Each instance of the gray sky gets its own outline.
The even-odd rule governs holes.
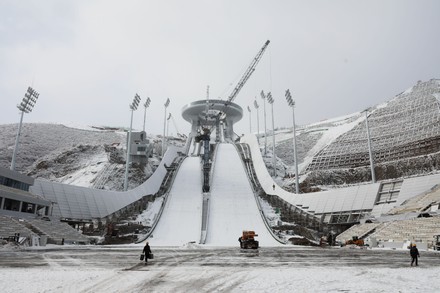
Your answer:
[[[245,116],[236,126],[236,133],[249,132],[249,118],[246,106],[251,105],[256,96],[261,105],[260,90],[272,92],[275,100],[276,126],[292,126],[292,116],[284,97],[284,91],[289,88],[296,102],[296,120],[298,124],[305,124],[352,113],[385,101],[418,82],[440,77],[440,1],[415,0],[345,1],[263,1],[257,0],[187,1],[110,1],[0,0],[0,124],[19,123],[19,112],[16,107],[30,84],[41,94],[32,114],[25,115],[24,122],[50,122],[89,125],[130,126],[129,106],[136,92],[145,100],[148,95],[152,101],[147,113],[147,132],[158,134],[163,133],[164,103],[168,97],[172,100],[169,109],[175,118],[180,132],[187,133],[191,127],[181,117],[181,108],[189,102],[206,98],[206,87],[210,85],[210,98],[227,98],[251,62],[266,40],[271,42],[255,71],[235,100],[244,110]],[[142,129],[143,107],[134,113],[133,128]],[[253,130],[256,131],[256,111],[252,110]],[[170,133],[175,133],[174,126],[170,123]],[[267,122],[270,129],[271,121],[268,112]]]

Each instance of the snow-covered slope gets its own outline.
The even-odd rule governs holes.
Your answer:
[[[207,237],[206,244],[213,244],[223,246],[233,246],[237,245],[238,234],[240,236],[243,230],[251,230],[256,231],[261,246],[270,246],[279,245],[268,231],[263,221],[247,176],[236,149],[230,144],[219,144],[217,151],[217,160],[214,166],[214,170],[211,189],[211,195]]]
[[[201,228],[202,185],[201,178],[201,170],[200,157],[187,157],[183,162],[178,172],[172,187],[169,193],[165,208],[152,236],[149,240],[152,245],[161,245],[180,246],[192,241],[198,242],[200,238]]]

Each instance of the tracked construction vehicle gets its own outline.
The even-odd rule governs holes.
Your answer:
[[[358,236],[353,236],[351,240],[347,240],[345,244],[347,245],[351,245],[364,246],[364,241],[363,239],[359,239]]]
[[[242,235],[239,239],[240,244],[240,248],[245,249],[258,249],[259,247],[259,242],[254,238],[259,235],[254,233],[256,232],[254,231],[243,231]]]

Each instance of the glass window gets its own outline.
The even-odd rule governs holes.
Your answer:
[[[15,200],[7,198],[5,198],[4,209],[4,210],[19,211],[20,203],[20,201]]]
[[[375,204],[381,204],[385,203],[396,202],[399,195],[401,186],[403,181],[399,181],[395,182],[383,183],[380,188],[378,196]]]
[[[35,204],[24,202],[23,202],[21,210],[21,212],[32,213],[36,212],[35,211]]]
[[[30,185],[13,179],[4,177],[5,176],[0,176],[0,184],[5,186],[13,188],[22,190],[29,191],[29,189]]]

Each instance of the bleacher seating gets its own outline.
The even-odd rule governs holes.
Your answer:
[[[429,192],[421,194],[412,198],[411,198],[399,206],[394,208],[388,212],[389,215],[393,215],[402,214],[410,212],[422,212],[430,207],[431,205],[440,203],[440,186],[438,186]]]
[[[25,226],[24,223],[19,221],[19,220],[11,218],[11,217],[0,215],[0,238],[4,238],[6,239],[18,233],[21,235],[19,236],[28,237],[37,236],[37,235]]]
[[[408,220],[398,220],[389,222],[377,223],[366,223],[353,226],[336,237],[337,240],[343,243],[347,240],[352,239],[352,236],[357,236],[360,238],[364,238],[368,237],[373,238],[382,243],[387,242],[400,242],[404,243],[408,241],[416,243],[426,243],[428,248],[432,247],[434,239],[434,235],[440,235],[440,216],[435,217],[421,218],[415,218]]]
[[[47,235],[48,239],[48,243],[57,244],[61,244],[64,238],[64,243],[69,244],[89,244],[90,240],[79,232],[66,223],[57,221],[47,221],[39,219],[30,219],[25,221],[29,223],[42,234]]]
[[[336,240],[342,242],[340,243],[344,243],[348,240],[351,240],[353,236],[357,236],[359,238],[363,238],[365,237],[373,231],[377,229],[379,229],[385,224],[381,223],[364,223],[366,224],[361,224],[355,225],[348,229],[343,232],[336,237]]]
[[[386,226],[385,224],[382,229],[378,229],[373,233],[369,236],[376,238],[377,241],[385,242],[389,241],[402,242],[408,241],[415,242],[420,242],[427,243],[429,248],[432,244],[434,239],[433,236],[440,234],[440,215],[435,217],[423,218],[414,218],[409,220],[405,220],[389,222]]]
[[[437,152],[440,148],[440,121],[439,102],[435,95],[440,95],[440,80],[432,80],[425,82],[420,82],[411,89],[398,95],[385,106],[376,108],[370,113],[368,120],[375,162],[380,163],[423,155]],[[366,126],[365,121],[339,137],[327,147],[319,152],[308,166],[306,171],[325,170],[340,168],[352,168],[369,165],[369,159]]]
[[[18,233],[22,236],[27,238],[38,237],[46,234],[48,243],[57,244],[61,244],[64,238],[64,243],[69,244],[89,244],[91,240],[79,232],[66,223],[57,221],[47,221],[39,219],[19,219],[6,216],[0,215],[0,238],[8,239]]]

